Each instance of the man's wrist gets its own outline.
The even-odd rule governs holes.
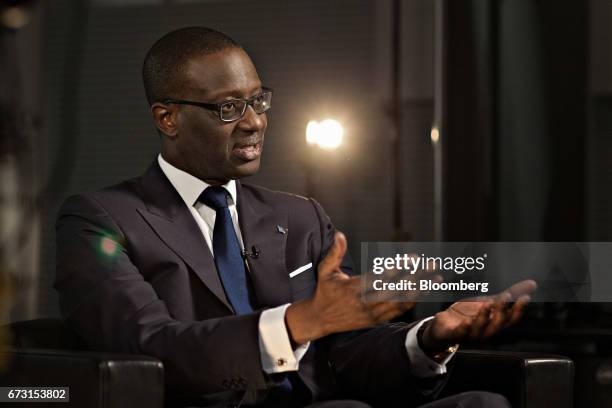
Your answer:
[[[457,351],[459,344],[436,344],[430,340],[430,321],[426,321],[419,329],[416,336],[418,344],[422,351],[429,357],[435,361],[438,362],[444,361],[449,355]]]
[[[312,309],[312,301],[308,299],[291,304],[287,309],[285,315],[285,323],[292,347],[297,347],[324,336],[325,334],[320,318],[312,317],[317,315]]]

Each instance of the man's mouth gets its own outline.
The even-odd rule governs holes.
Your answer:
[[[244,142],[236,143],[233,148],[232,153],[234,156],[244,161],[251,161],[256,159],[260,157],[262,150],[262,141],[256,141],[252,142],[248,141]]]

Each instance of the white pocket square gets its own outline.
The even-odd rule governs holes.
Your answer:
[[[312,267],[312,263],[309,263],[305,265],[300,267],[293,271],[294,272],[289,273],[289,277],[292,278],[311,268]]]

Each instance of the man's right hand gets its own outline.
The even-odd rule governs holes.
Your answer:
[[[352,277],[343,272],[340,267],[347,248],[346,237],[340,232],[336,232],[334,239],[334,243],[323,261],[318,266],[318,282],[314,296],[309,299],[291,304],[286,310],[285,321],[290,337],[295,344],[300,345],[333,333],[365,328],[390,320],[404,313],[414,307],[414,302],[383,301],[379,302],[362,302],[361,283],[361,277]]]

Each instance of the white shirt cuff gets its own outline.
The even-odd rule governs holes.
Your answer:
[[[423,378],[433,377],[437,375],[441,375],[447,373],[446,365],[456,353],[451,353],[442,363],[438,363],[425,354],[418,344],[417,333],[420,327],[426,322],[434,318],[432,316],[422,320],[413,326],[408,332],[406,338],[405,345],[410,362],[410,373],[416,377]]]
[[[290,304],[286,304],[281,306],[265,310],[261,313],[259,321],[259,345],[263,371],[269,374],[291,371],[297,371],[299,367],[299,362],[308,350],[310,342],[299,346],[293,351],[285,323],[285,313]]]

